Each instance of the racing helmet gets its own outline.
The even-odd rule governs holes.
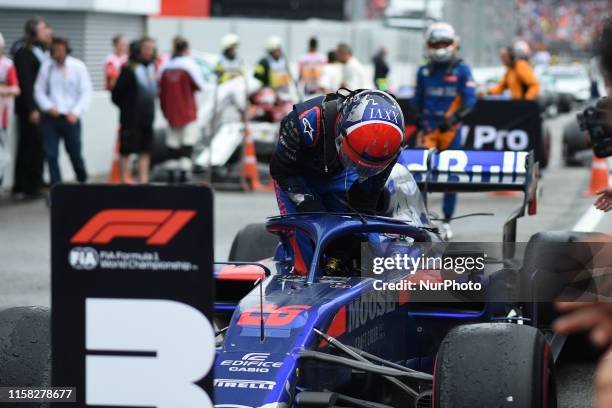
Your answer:
[[[223,50],[226,50],[231,48],[236,47],[239,45],[240,40],[239,36],[233,33],[229,33],[222,38],[221,45]]]
[[[335,143],[340,159],[345,167],[355,172],[362,181],[383,171],[398,155],[404,140],[404,120],[401,108],[395,100],[385,92],[377,90],[362,90],[349,96],[340,107],[335,126],[336,136]]]
[[[449,62],[455,54],[458,43],[458,38],[454,29],[450,24],[442,22],[438,22],[430,25],[427,30],[425,35],[426,39],[427,55],[430,60],[434,62]]]
[[[276,36],[269,36],[266,42],[266,50],[269,51],[277,50],[282,48],[282,40],[280,37]]]

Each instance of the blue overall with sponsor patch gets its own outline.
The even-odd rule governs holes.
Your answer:
[[[427,134],[436,130],[444,118],[459,108],[459,106],[473,107],[476,102],[476,91],[470,68],[465,62],[452,62],[441,64],[427,64],[420,67],[418,71],[414,98],[412,103],[420,110],[423,129]],[[456,204],[456,193],[451,193],[444,194],[443,207],[444,216],[447,220],[452,217]],[[462,149],[462,144],[459,126],[452,140],[446,148],[450,149]]]

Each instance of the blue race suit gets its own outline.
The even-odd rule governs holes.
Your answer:
[[[343,98],[335,94],[330,94],[325,96],[319,96],[294,106],[294,110],[281,121],[279,136],[270,165],[270,171],[275,183],[275,188],[280,214],[287,214],[301,212],[358,212],[373,213],[395,160],[382,172],[361,182],[353,171],[345,169],[338,155],[335,143],[336,133],[335,128],[336,116]],[[298,231],[287,233],[284,245],[293,257],[295,269],[298,274],[306,274],[313,256],[313,246],[308,237]]]
[[[431,63],[421,66],[417,73],[416,88],[413,103],[419,113],[420,124],[422,128],[421,133],[417,137],[417,145],[428,148],[447,149],[462,149],[460,130],[461,121],[470,111],[476,103],[476,91],[470,67],[460,59],[454,59],[446,63]],[[451,219],[456,205],[456,193],[444,193],[443,210],[445,219]]]

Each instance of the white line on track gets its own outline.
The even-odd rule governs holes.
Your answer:
[[[573,231],[588,232],[594,231],[597,227],[602,218],[605,213],[597,209],[596,209],[592,204],[572,228]]]

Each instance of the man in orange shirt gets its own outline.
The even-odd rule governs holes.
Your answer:
[[[501,94],[508,89],[513,99],[533,100],[537,98],[540,89],[540,85],[532,67],[528,62],[529,48],[527,44],[523,41],[519,41],[512,47],[505,47],[500,50],[500,59],[507,69],[501,81],[496,85],[488,89],[487,93],[492,95]]]

